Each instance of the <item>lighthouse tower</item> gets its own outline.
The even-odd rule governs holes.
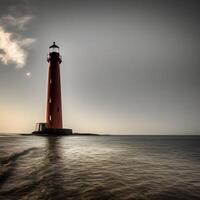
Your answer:
[[[50,128],[61,129],[63,128],[62,121],[62,108],[61,93],[61,89],[60,70],[60,65],[62,61],[62,60],[61,56],[59,52],[59,48],[54,42],[52,46],[49,47],[49,53],[47,58],[48,64],[49,62],[48,71],[48,81],[47,98],[47,102],[46,119],[47,127]]]
[[[61,90],[61,86],[60,69],[60,65],[62,61],[61,54],[60,56],[59,50],[59,46],[57,46],[54,41],[52,46],[49,47],[49,53],[47,58],[48,64],[49,62],[48,69],[48,78],[47,93],[47,97],[46,118],[46,123],[42,122],[36,124],[36,128],[34,129],[36,130],[31,133],[38,135],[69,135],[73,134],[73,133],[72,129],[69,129],[63,128],[62,115],[62,111]]]

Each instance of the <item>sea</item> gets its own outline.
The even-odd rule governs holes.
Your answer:
[[[200,136],[160,136],[156,135],[114,136],[76,136],[54,137],[26,136],[16,135],[2,135],[0,138],[0,200],[60,200],[64,199],[69,200],[200,200]]]

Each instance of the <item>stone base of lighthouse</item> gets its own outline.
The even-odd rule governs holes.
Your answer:
[[[36,126],[36,128],[34,132],[33,130],[32,134],[36,135],[45,136],[62,136],[71,135],[73,134],[73,130],[72,129],[68,129],[62,128],[63,129],[53,128],[48,128],[46,123],[37,123]]]

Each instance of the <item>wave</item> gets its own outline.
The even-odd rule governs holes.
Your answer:
[[[30,152],[35,150],[39,148],[30,148],[28,149],[27,149],[17,153],[15,153],[7,157],[1,158],[0,161],[0,170],[1,168],[0,175],[0,189],[1,187],[5,182],[12,174],[14,170],[14,168],[16,164],[16,160],[17,160],[21,157],[26,155],[30,153]]]

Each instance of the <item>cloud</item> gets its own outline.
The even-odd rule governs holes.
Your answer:
[[[12,64],[16,65],[16,68],[23,68],[26,63],[28,53],[27,49],[32,43],[36,41],[36,39],[32,38],[26,38],[22,36],[23,35],[15,32],[19,31],[23,31],[32,18],[30,15],[18,17],[14,17],[10,15],[5,15],[7,16],[3,16],[0,20],[0,60],[4,65]],[[7,31],[8,27],[12,27],[13,31],[11,32]]]
[[[8,26],[15,27],[19,30],[24,30],[26,25],[32,20],[33,16],[29,15],[23,16],[17,18],[10,15],[5,15],[7,16],[3,16],[1,20],[1,23],[4,25]]]

